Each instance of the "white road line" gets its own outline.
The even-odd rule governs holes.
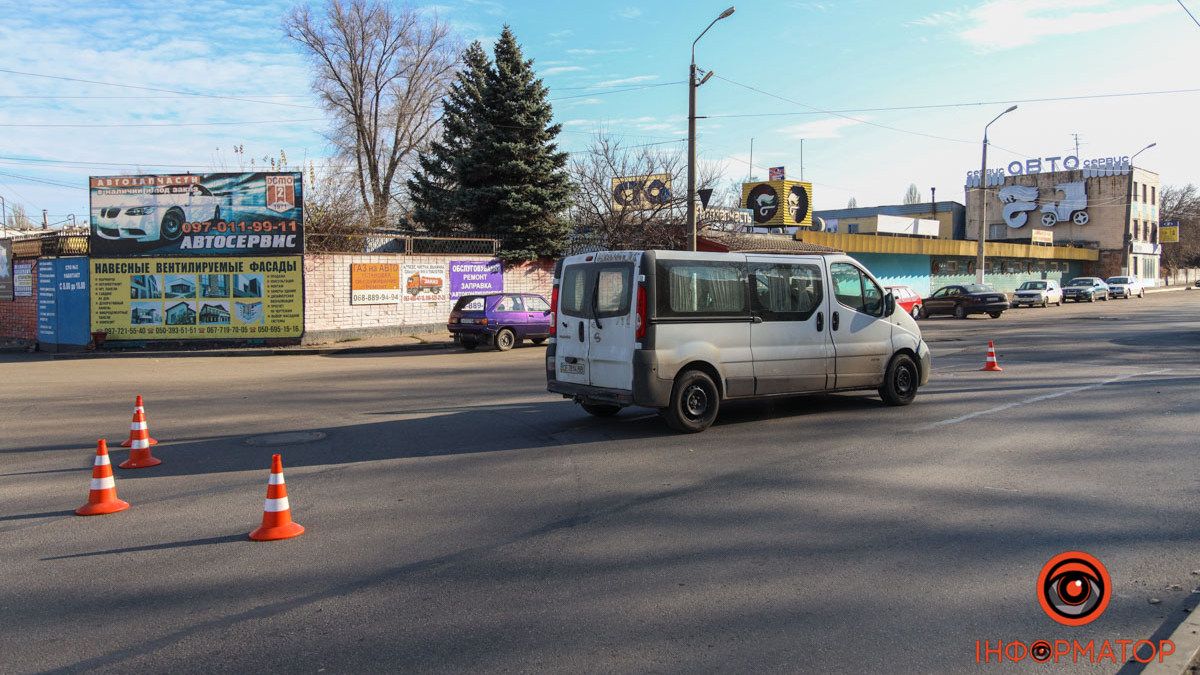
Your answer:
[[[1159,370],[1128,374],[1091,384],[1079,386],[1008,403],[992,408],[971,413],[937,422],[918,428],[918,430],[927,430],[960,423],[978,417],[1008,410],[1016,407],[1064,396],[1101,387],[1113,383],[1137,377],[1160,374],[1170,372],[1169,368]]]

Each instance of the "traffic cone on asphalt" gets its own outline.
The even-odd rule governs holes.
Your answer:
[[[157,445],[158,441],[149,436],[147,422],[146,424],[142,395],[137,395],[135,404],[133,420],[130,429],[130,437],[120,445],[127,448],[133,447],[136,436],[136,432],[140,430],[144,432],[146,438],[150,445]]]
[[[993,341],[989,340],[986,361],[984,367],[979,370],[983,371],[1002,372],[1002,368],[1000,367],[996,358],[995,350]]]
[[[131,426],[129,443],[132,449],[127,460],[119,464],[119,468],[127,469],[146,468],[161,464],[161,460],[153,456],[150,449],[150,445],[155,442],[150,437],[145,419],[141,396],[138,396]]]
[[[250,533],[249,538],[256,541],[268,541],[285,539],[299,536],[305,531],[304,527],[292,521],[280,454],[274,454],[272,458],[272,466],[268,484],[261,526]]]
[[[94,463],[88,498],[88,502],[75,510],[76,515],[84,516],[110,514],[128,509],[130,505],[117,497],[116,489],[105,439],[99,439]]]

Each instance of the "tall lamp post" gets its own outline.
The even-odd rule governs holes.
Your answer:
[[[695,61],[695,47],[698,42],[716,22],[732,15],[736,8],[731,6],[714,19],[699,35],[693,42],[691,52],[691,60],[689,74],[688,154],[687,177],[687,220],[691,235],[691,251],[697,251],[697,217],[695,205],[696,197],[696,156],[695,133],[696,107],[696,89],[713,74],[709,71],[701,81],[697,81],[697,67]]]
[[[998,115],[985,126],[982,144],[982,157],[980,179],[981,218],[978,238],[976,268],[976,277],[977,283],[984,284],[985,254],[985,246],[987,223],[986,217],[987,207],[986,177],[988,140],[988,128],[1002,116],[1017,109],[1018,105],[1013,105]]]
[[[1152,142],[1130,156],[1129,165],[1129,170],[1128,189],[1130,198],[1127,206],[1126,223],[1126,227],[1129,243],[1128,248],[1129,252],[1128,255],[1133,256],[1134,244],[1133,233],[1129,231],[1132,223],[1132,208],[1133,204],[1136,200],[1136,195],[1134,191],[1134,181],[1133,160],[1143,152],[1156,146],[1157,142]],[[1139,275],[1136,265],[1135,259],[1132,263],[1133,269],[1129,269],[1128,273],[1134,275]]]

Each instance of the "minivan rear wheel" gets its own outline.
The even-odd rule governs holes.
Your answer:
[[[913,358],[907,354],[897,354],[890,362],[882,385],[878,391],[882,399],[888,406],[903,406],[912,403],[916,395],[920,380],[918,367]]]
[[[690,370],[684,372],[677,378],[671,394],[669,406],[661,411],[669,427],[677,431],[687,433],[695,433],[703,431],[715,421],[720,405],[718,390],[710,375],[698,370]]]

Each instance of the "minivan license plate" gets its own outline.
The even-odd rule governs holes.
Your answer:
[[[581,363],[571,363],[561,362],[559,369],[561,373],[568,374],[576,374],[581,375],[585,373],[585,365]]]

